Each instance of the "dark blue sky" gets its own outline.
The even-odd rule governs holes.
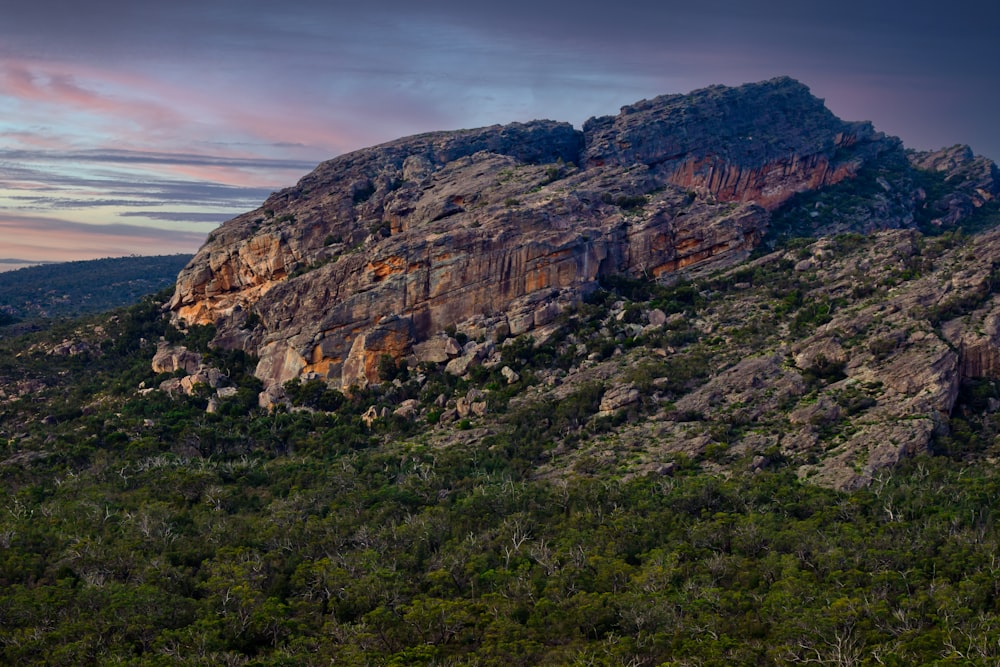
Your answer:
[[[992,159],[1000,158],[1000,138],[995,119],[1000,98],[996,30],[1000,6],[985,2],[774,1],[621,2],[521,0],[478,4],[448,0],[354,4],[324,1],[176,0],[172,2],[17,0],[5,4],[0,30],[0,258],[61,259],[195,250],[216,222],[257,205],[268,192],[293,183],[316,163],[340,153],[412,133],[542,118],[581,122],[642,98],[687,91],[716,83],[737,84],[787,74],[804,82],[843,119],[870,121],[918,150],[965,142]]]

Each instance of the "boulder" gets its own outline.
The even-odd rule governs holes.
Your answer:
[[[515,371],[508,366],[505,365],[501,370],[502,377],[504,377],[508,384],[513,384],[517,383],[520,379],[520,375]]]
[[[494,344],[490,341],[483,343],[478,343],[471,341],[464,347],[462,355],[451,360],[445,367],[445,372],[460,377],[466,375],[470,369],[476,366],[483,365],[487,359],[492,359],[496,354],[496,349]]]
[[[225,399],[235,397],[238,393],[238,389],[235,387],[219,387],[216,392],[217,396],[221,399]]]
[[[379,418],[379,413],[376,407],[372,404],[361,417],[366,426],[369,427]]]
[[[462,349],[454,338],[446,335],[438,335],[421,342],[413,346],[413,355],[418,363],[442,363],[446,362],[462,353]]]
[[[599,416],[608,416],[620,409],[639,402],[641,395],[639,391],[631,382],[627,384],[616,385],[608,389],[601,398],[599,409]]]
[[[420,406],[420,402],[415,399],[406,399],[393,411],[393,415],[404,418],[411,419],[419,412]]]
[[[663,326],[667,321],[667,316],[661,309],[656,308],[649,311],[647,318],[648,324],[654,326]]]
[[[156,353],[151,362],[152,370],[157,373],[171,373],[181,370],[189,374],[196,372],[202,364],[202,355],[188,350],[185,346],[173,345],[162,340],[158,345]]]

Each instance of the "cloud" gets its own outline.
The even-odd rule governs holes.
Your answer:
[[[168,127],[176,128],[184,123],[183,115],[164,104],[128,96],[132,91],[106,72],[86,80],[71,65],[63,64],[56,65],[11,61],[0,62],[0,89],[7,96],[15,98],[24,104],[40,106],[50,113],[89,114],[96,121],[104,120],[103,124],[112,119],[125,120],[129,126],[139,126],[147,130]],[[106,90],[97,90],[102,85]]]
[[[286,174],[285,181],[291,183],[313,166],[312,162],[288,159],[246,158],[221,155],[167,153],[116,150],[56,151],[32,151],[23,149],[0,151],[0,209],[7,202],[7,208],[39,210],[44,209],[62,210],[119,207],[125,209],[184,205],[185,209],[194,206],[224,210],[230,216],[236,212],[256,207],[274,190],[275,176],[255,171],[263,168]],[[223,211],[207,211],[217,215]]]
[[[82,224],[58,218],[0,214],[0,233],[5,239],[5,254],[31,261],[62,261],[137,254],[146,255],[193,253],[204,241],[207,234],[122,224]]]
[[[127,211],[119,214],[119,217],[127,218],[130,217],[140,217],[148,219],[177,222],[193,222],[212,223],[219,224],[226,221],[234,216],[222,213],[204,213],[175,211],[145,212]]]
[[[259,157],[241,157],[222,155],[126,150],[104,148],[83,150],[0,150],[0,160],[39,162],[85,162],[123,164],[217,166],[269,170],[289,170],[300,171],[313,168],[316,162],[303,160]]]
[[[30,230],[37,233],[67,234],[71,235],[84,234],[90,237],[110,236],[125,238],[167,240],[171,242],[190,242],[199,240],[199,234],[124,224],[84,224],[58,218],[5,214],[0,214],[0,230]]]
[[[22,178],[12,179],[0,169],[0,186],[7,192],[0,191],[0,201],[8,200],[8,206],[59,209],[88,208],[118,206],[150,207],[179,204],[240,210],[257,207],[272,191],[266,188],[232,186],[208,181],[157,179],[153,178],[129,180],[128,175],[112,174],[99,177],[54,174],[38,171],[29,172],[30,176],[21,171]]]

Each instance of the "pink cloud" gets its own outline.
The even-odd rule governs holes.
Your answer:
[[[279,184],[291,185],[303,175],[302,171],[289,169],[259,171],[220,166],[182,165],[165,165],[159,168],[162,172],[184,177],[196,181],[206,181],[247,188],[272,188]]]
[[[278,150],[321,160],[340,152],[365,145],[366,138],[338,123],[337,111],[329,109],[329,100],[302,101],[281,94],[274,100],[272,92],[227,81],[212,87],[200,80],[193,84],[171,82],[169,77],[135,73],[121,68],[103,68],[71,62],[0,58],[0,93],[27,107],[23,116],[31,115],[31,122],[51,126],[56,133],[62,128],[74,134],[73,142],[90,139],[91,143],[148,149],[156,144],[174,150],[189,150],[208,141],[235,155],[254,156]]]
[[[204,241],[205,235],[191,232],[183,232],[131,225],[90,225],[52,218],[0,214],[0,231],[4,239],[0,247],[0,255],[34,261],[62,261],[131,255],[156,255],[195,252]]]
[[[121,128],[121,122],[127,125],[138,124],[146,129],[175,128],[183,124],[183,118],[175,111],[161,104],[104,93],[97,92],[86,85],[95,83],[121,87],[128,82],[120,81],[110,72],[101,72],[99,76],[91,78],[85,83],[81,83],[81,74],[70,68],[56,67],[6,61],[0,64],[0,79],[5,93],[23,102],[39,103],[52,106],[65,111],[92,113]]]

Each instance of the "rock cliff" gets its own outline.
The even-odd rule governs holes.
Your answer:
[[[753,202],[772,210],[796,193],[840,182],[854,175],[865,163],[894,148],[898,142],[884,138],[867,122],[846,123],[836,118],[805,86],[785,77],[753,85],[734,88],[715,86],[686,95],[663,96],[624,107],[618,116],[592,119],[583,126],[586,139],[585,165],[594,166],[643,164],[652,168],[664,181],[686,188],[705,188],[723,201]]]
[[[577,302],[607,276],[666,278],[677,272],[723,266],[747,257],[764,237],[772,212],[797,194],[851,179],[863,169],[903,153],[899,141],[875,132],[870,124],[841,122],[799,82],[783,78],[735,88],[713,87],[686,95],[666,96],[624,107],[617,116],[589,120],[580,132],[568,124],[548,121],[419,135],[351,153],[323,163],[293,187],[274,194],[259,208],[221,225],[181,274],[169,309],[185,324],[215,324],[217,346],[242,349],[260,357],[256,375],[266,383],[265,403],[276,399],[284,382],[297,377],[323,378],[344,388],[376,381],[381,357],[403,358],[420,342],[451,326],[495,340],[547,325],[566,306]],[[947,159],[918,158],[921,169],[948,169],[969,163],[964,154]],[[995,172],[972,191],[982,198],[995,196]],[[943,209],[948,225],[968,208],[963,200]]]

